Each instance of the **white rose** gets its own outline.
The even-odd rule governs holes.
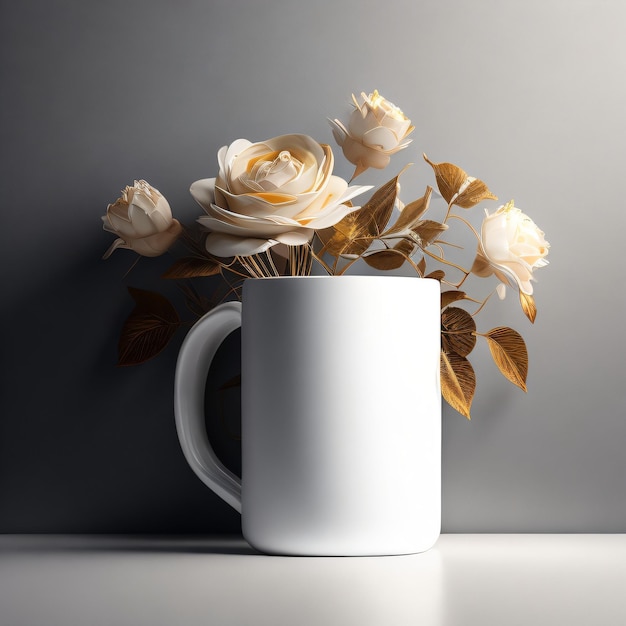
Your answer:
[[[501,206],[491,215],[485,210],[486,215],[483,221],[481,231],[481,243],[472,271],[479,276],[486,276],[493,273],[503,282],[516,287],[524,294],[530,295],[534,292],[530,281],[533,280],[533,271],[548,264],[546,258],[550,246],[544,237],[544,232],[539,229],[536,224],[511,201],[506,205]]]
[[[191,185],[190,192],[206,213],[197,220],[210,231],[206,241],[206,249],[217,257],[247,256],[262,252],[279,243],[292,246],[305,244],[311,240],[315,230],[327,228],[337,223],[347,214],[359,208],[343,204],[351,198],[371,187],[349,187],[346,181],[332,174],[334,158],[330,146],[319,144],[309,136],[294,134],[281,136],[255,144],[241,138],[218,151],[219,173],[217,178],[198,180]]]
[[[103,258],[107,258],[118,248],[131,249],[143,256],[158,256],[167,251],[183,230],[178,220],[172,218],[172,213],[168,202],[159,192],[144,180],[140,180],[122,190],[122,196],[113,203],[108,205],[106,215],[102,217],[104,229],[119,236],[106,252]]]
[[[414,129],[410,121],[399,108],[376,92],[370,94],[361,93],[360,101],[353,95],[355,110],[350,116],[347,129],[339,120],[329,120],[336,141],[340,145],[347,160],[356,166],[353,178],[370,167],[382,169],[389,164],[391,155],[408,146],[411,140],[406,138]]]

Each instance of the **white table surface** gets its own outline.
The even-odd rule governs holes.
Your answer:
[[[443,534],[434,548],[423,554],[398,557],[335,558],[270,557],[258,554],[237,538],[151,538],[147,537],[0,535],[0,626],[113,626],[118,625],[189,626],[299,626],[528,625],[626,625],[626,535],[475,535]]]

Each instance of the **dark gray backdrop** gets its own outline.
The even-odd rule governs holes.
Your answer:
[[[351,92],[379,90],[409,113],[416,126],[413,146],[394,160],[396,170],[425,151],[435,160],[453,160],[487,181],[503,201],[513,197],[545,230],[552,245],[551,266],[541,272],[536,293],[540,315],[531,329],[512,297],[484,312],[482,327],[507,323],[522,331],[530,351],[529,393],[525,395],[498,375],[484,347],[477,349],[474,364],[480,378],[471,423],[444,409],[443,528],[451,532],[626,532],[626,420],[623,264],[624,202],[621,191],[625,159],[626,43],[622,31],[626,9],[620,0],[559,0],[444,2],[319,2],[212,0],[80,2],[76,0],[0,1],[1,298],[0,385],[0,532],[237,532],[239,517],[196,479],[185,463],[176,438],[172,409],[172,372],[181,335],[156,360],[137,368],[115,368],[117,340],[122,322],[133,307],[125,286],[165,290],[175,298],[175,290],[156,278],[171,259],[141,260],[127,277],[135,256],[121,250],[106,262],[99,260],[112,238],[100,230],[100,214],[134,178],[146,178],[167,197],[179,220],[190,224],[200,212],[187,192],[191,181],[216,174],[216,149],[240,136],[256,141],[287,132],[302,132],[332,142],[325,118],[345,115]],[[236,371],[236,337],[222,353],[211,383],[213,391]],[[421,164],[402,184],[408,196],[433,182]],[[220,445],[226,459],[237,465],[236,442],[225,437]],[[350,168],[338,161],[337,172],[349,178]]]

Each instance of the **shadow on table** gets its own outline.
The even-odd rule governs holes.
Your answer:
[[[260,555],[260,553],[248,545],[243,538],[235,536],[213,536],[209,537],[195,536],[99,535],[6,535],[0,536],[0,553],[15,552],[94,552],[165,553],[241,555]]]

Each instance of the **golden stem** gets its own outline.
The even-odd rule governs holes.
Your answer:
[[[335,262],[332,269],[328,266],[324,260],[311,248],[310,251],[311,257],[322,266],[327,273],[332,276],[336,274],[336,268],[338,260],[338,257],[335,258]]]
[[[454,202],[457,198],[459,194],[456,192],[448,204],[447,211],[445,218],[443,222],[445,224],[446,224],[451,212]]]
[[[295,263],[294,270],[294,275],[299,276],[302,274],[302,264],[303,260],[302,255],[302,251],[300,246],[293,246]]]
[[[451,215],[450,218],[453,219],[457,219],[464,223],[473,233],[477,240],[479,244],[481,243],[481,239],[479,234],[470,222],[464,218],[460,216],[456,215]]]
[[[312,255],[312,248],[310,244],[306,245],[307,246],[302,246],[303,250],[304,260],[305,258],[304,269],[304,275],[310,275],[311,273],[312,264],[313,260]]]
[[[306,246],[298,246],[298,258],[299,262],[298,267],[298,275],[302,276],[306,274],[306,264],[307,260],[306,251]]]
[[[406,259],[420,277],[423,277],[424,275],[418,266],[413,260],[410,256],[405,256]]]
[[[422,253],[426,254],[437,261],[449,266],[453,267],[458,270],[467,275],[467,270],[456,264],[447,260],[440,256],[435,255],[431,253],[426,249],[422,247]]]
[[[229,288],[225,295],[221,298],[220,302],[224,302],[228,296],[232,293],[236,295],[239,300],[241,300],[241,295],[238,290],[238,288],[231,283],[226,276],[222,272],[222,277],[227,284]],[[231,272],[241,276],[245,276],[236,272]]]
[[[271,253],[269,249],[265,252],[265,253],[267,257],[269,267],[271,268],[272,274],[272,275],[276,277],[280,275],[280,274],[277,268],[271,255]]]
[[[358,255],[358,257],[349,261],[337,274],[338,276],[342,275],[357,261],[362,257]]]
[[[493,290],[482,302],[478,309],[473,313],[470,315],[473,317],[475,316],[483,309],[487,302],[492,296],[494,292]],[[479,302],[474,300],[473,300],[475,302]]]
[[[241,274],[235,270],[228,268],[234,273],[236,273],[247,278],[251,276],[251,273],[247,265],[244,261],[244,257],[237,256],[235,259],[243,268],[247,273],[247,276],[243,274]]]
[[[245,279],[249,277],[249,272],[248,275],[247,275],[237,270],[232,268],[233,264],[229,265],[224,265],[222,266],[222,270],[227,270],[231,273],[241,277]]]
[[[266,277],[272,275],[268,271],[263,262],[262,257],[258,254],[254,254],[251,258],[261,277]]]
[[[138,254],[137,257],[135,260],[126,272],[122,278],[122,280],[126,278],[135,267],[138,263],[141,258],[140,254],[139,256]]]
[[[471,273],[472,272],[464,272],[464,276],[463,278],[458,284],[454,285],[453,286],[457,289],[459,289],[463,284]]]
[[[242,257],[238,257],[242,266],[248,273],[249,277],[257,278],[261,276],[260,275],[251,256]]]
[[[288,262],[289,272],[292,277],[294,275],[295,261],[295,252],[292,246],[288,246]]]

